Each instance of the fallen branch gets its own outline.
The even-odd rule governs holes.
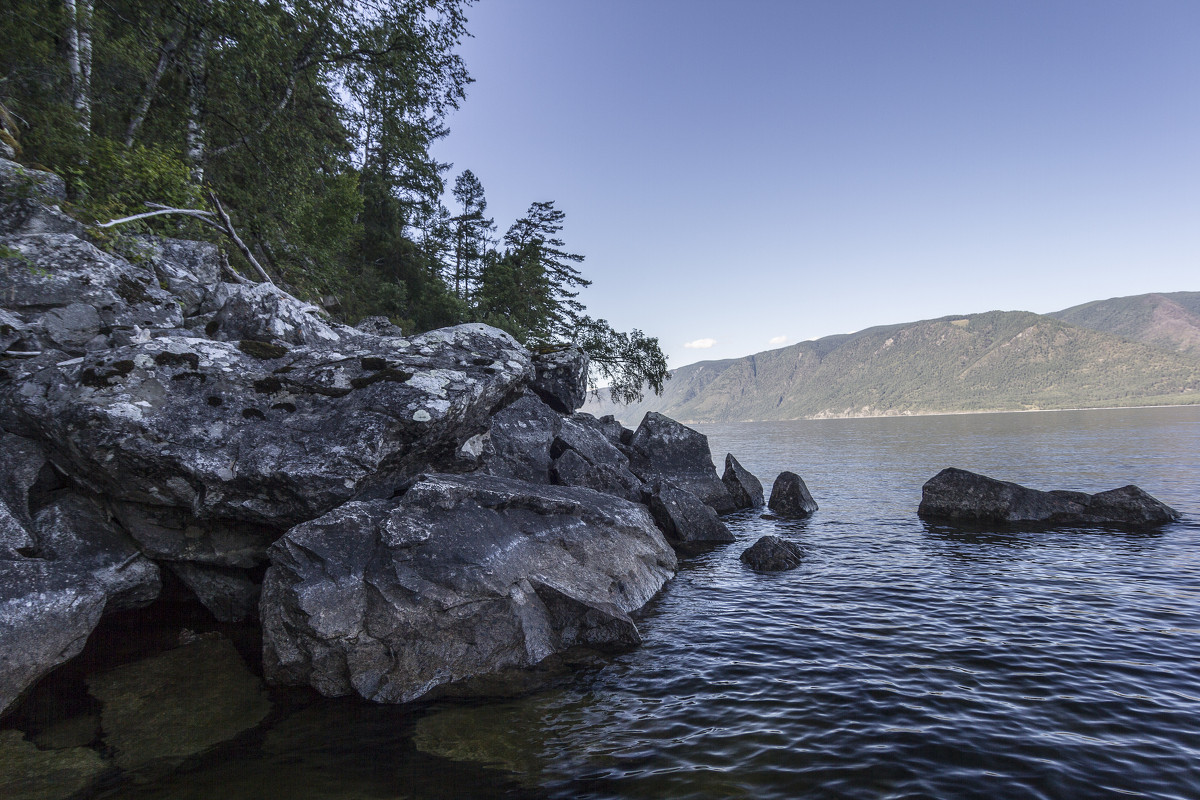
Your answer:
[[[112,220],[106,223],[98,223],[95,227],[108,228],[116,225],[164,214],[179,214],[203,218],[213,216],[212,212],[202,210],[173,208],[151,203],[145,203],[156,210]]]
[[[210,189],[207,193],[216,210],[222,224],[225,233],[230,237],[246,259],[254,268],[264,282],[274,286],[273,281],[254,256],[248,247],[237,234],[230,219],[224,210],[215,194]]]
[[[208,196],[216,209],[216,213],[200,209],[182,209],[149,202],[144,203],[155,210],[112,220],[105,223],[98,223],[95,227],[108,228],[124,223],[166,214],[175,214],[195,217],[199,220],[222,232],[232,240],[263,281],[271,285],[276,285],[237,233],[229,217],[213,192],[209,191]],[[254,283],[245,277],[239,274],[225,262],[224,269],[239,283]],[[212,219],[216,215],[217,220]]]

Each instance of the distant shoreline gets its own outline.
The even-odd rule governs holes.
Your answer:
[[[1153,404],[1118,406],[1099,406],[1035,409],[1006,409],[897,413],[816,416],[785,419],[752,419],[713,421],[684,419],[679,421],[688,425],[711,425],[768,422],[835,421],[855,419],[880,419],[999,414],[1018,414],[1110,410],[1200,407],[1200,396],[1194,402],[1167,404]]]

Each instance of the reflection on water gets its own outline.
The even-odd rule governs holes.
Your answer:
[[[280,710],[254,735],[150,785],[114,787],[110,797],[310,797],[809,797],[1068,798],[1125,795],[1161,798],[1200,798],[1200,430],[1200,408],[704,425],[718,462],[730,451],[768,487],[782,469],[801,473],[821,508],[809,520],[784,522],[749,511],[729,518],[738,542],[685,561],[677,577],[640,617],[645,645],[528,698],[493,702],[443,702],[417,709],[381,709],[329,701],[295,712]],[[1034,486],[1095,492],[1133,482],[1186,514],[1183,521],[1150,534],[1081,529],[1038,532],[960,529],[923,523],[915,515],[922,483],[948,465]],[[794,571],[763,576],[738,561],[741,551],[766,532],[786,537],[804,548],[805,563]]]

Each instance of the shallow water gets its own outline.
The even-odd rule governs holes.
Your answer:
[[[646,644],[522,699],[478,703],[444,702],[417,709],[380,709],[345,703],[321,703],[293,714],[280,710],[257,732],[150,785],[114,787],[106,796],[121,797],[297,797],[547,797],[963,798],[1200,797],[1200,407],[696,426],[708,435],[718,462],[730,451],[768,487],[780,470],[800,472],[822,508],[808,521],[777,521],[749,511],[728,519],[739,542],[690,559],[638,621]],[[1099,491],[1134,482],[1186,515],[1183,521],[1149,534],[1083,528],[1048,532],[963,531],[922,523],[915,515],[922,483],[948,465],[1040,487]],[[803,547],[804,564],[793,572],[765,575],[746,570],[737,556],[766,532],[784,536]]]

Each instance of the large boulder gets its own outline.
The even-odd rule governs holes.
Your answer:
[[[975,524],[1090,525],[1114,525],[1130,527],[1156,526],[1178,520],[1181,514],[1133,485],[1094,494],[1070,491],[1040,491],[956,468],[947,468],[924,484],[918,513],[922,518]]]
[[[6,158],[0,158],[0,199],[10,200],[24,198],[32,198],[51,204],[66,200],[66,185],[64,180],[55,174],[42,170],[27,167]]]
[[[585,489],[545,486],[483,475],[430,475],[417,482],[401,498],[349,503],[320,518],[292,529],[271,548],[272,565],[264,579],[262,605],[265,674],[274,684],[310,685],[329,697],[354,694],[379,702],[409,702],[462,682],[526,668],[577,646],[602,649],[630,647],[641,639],[629,614],[645,605],[673,573],[676,557],[642,506]]]
[[[764,492],[761,482],[752,474],[743,468],[734,456],[730,452],[726,457],[722,480],[737,508],[741,509],[756,508],[762,506],[764,502]]]
[[[693,494],[666,480],[661,480],[647,494],[646,503],[657,525],[669,542],[682,552],[691,552],[717,544],[734,542],[735,538],[711,507],[703,503]]]
[[[560,429],[562,417],[534,394],[526,394],[491,417],[488,431],[481,442],[482,471],[487,474],[544,484],[550,483],[551,447]]]
[[[71,233],[40,233],[0,237],[0,283],[6,288],[1,302],[7,311],[40,332],[42,348],[78,354],[89,348],[86,333],[94,338],[104,331],[104,345],[144,340],[155,330],[163,331],[181,328],[184,321],[179,304],[171,294],[161,288],[153,270],[102,251]]]
[[[774,482],[768,504],[768,508],[778,516],[787,517],[807,517],[818,511],[818,506],[801,477],[794,473],[786,471],[779,474]]]
[[[20,362],[15,380],[0,381],[0,418],[7,427],[29,434],[48,447],[56,466],[120,503],[144,506],[150,516],[160,507],[183,509],[198,523],[236,521],[282,529],[317,516],[363,492],[392,493],[393,484],[449,457],[464,440],[485,428],[489,413],[522,387],[531,372],[528,353],[506,333],[483,325],[463,325],[408,339],[385,339],[334,348],[295,347],[249,340],[233,343],[183,337],[161,338],[64,361],[44,356]]]
[[[535,374],[530,386],[547,404],[562,414],[571,414],[583,405],[586,399],[589,362],[589,356],[577,347],[536,352],[533,359]]]
[[[740,560],[753,570],[763,572],[785,571],[799,567],[803,559],[803,551],[794,543],[773,535],[766,535],[761,537],[749,548],[741,554]]]
[[[736,505],[725,485],[717,475],[706,436],[657,412],[648,412],[628,443],[631,470],[647,484],[667,480],[692,493],[720,514],[736,510]]]

